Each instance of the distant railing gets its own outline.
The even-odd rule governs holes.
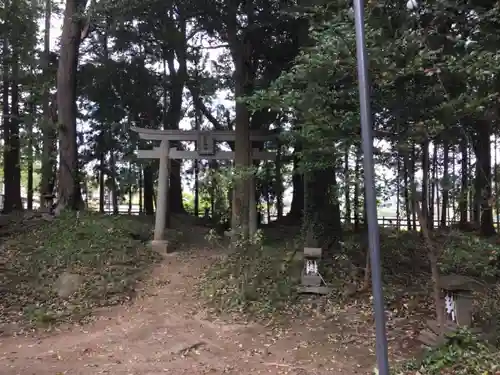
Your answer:
[[[401,230],[408,230],[408,222],[407,218],[403,217],[398,218],[394,217],[378,216],[378,222],[379,226],[385,228],[393,228]],[[129,213],[128,205],[126,209],[124,205],[120,205],[119,209],[118,214],[130,215],[140,215],[139,205],[133,206],[132,205],[132,209]],[[449,227],[457,224],[460,222],[457,220],[446,220],[446,226]],[[411,224],[411,228],[415,227],[417,231],[420,230],[420,225],[418,221],[413,226],[413,219],[410,219]],[[435,228],[441,226],[441,220],[436,218],[433,222]],[[113,209],[106,206],[104,212],[108,214],[113,214]],[[364,225],[364,221],[362,217],[358,219],[359,225]],[[351,218],[349,225],[353,226],[355,222],[355,218]],[[271,215],[272,221],[276,220],[276,215]],[[342,221],[345,225],[345,218],[342,218]],[[200,217],[204,216],[200,210]],[[98,210],[94,208],[95,212]]]
[[[403,217],[398,218],[396,217],[387,217],[383,216],[378,218],[378,223],[380,227],[389,228],[396,228],[400,230],[408,230],[407,219]],[[124,209],[124,205],[120,205],[119,209],[118,214],[129,215],[127,214],[136,215],[142,214],[141,213],[138,206],[132,206],[130,213],[128,208]],[[447,220],[446,226],[450,226],[459,223],[455,220]],[[106,206],[104,212],[107,214],[113,214],[113,209]],[[436,219],[434,222],[434,227],[439,227],[441,224],[441,220]],[[364,221],[362,217],[358,219],[359,225],[364,225]],[[420,231],[420,225],[417,220],[415,228]],[[352,218],[349,225],[353,226],[355,221],[354,217]],[[276,215],[271,215],[272,221],[276,220]],[[345,225],[345,218],[342,218],[342,221]],[[200,217],[204,216],[200,210]],[[413,229],[413,219],[411,219],[412,227]],[[94,208],[94,212],[99,210]]]
[[[378,223],[380,227],[387,228],[394,228],[400,230],[408,230],[408,219],[405,217],[387,217],[383,216],[378,218]],[[419,221],[414,222],[412,217],[410,219],[410,228],[413,229],[420,230],[421,227]],[[450,227],[458,224],[460,222],[457,220],[446,220],[446,227]],[[439,218],[432,220],[434,229],[441,226],[442,222]],[[364,225],[364,220],[361,216],[358,220],[359,225]],[[349,225],[354,225],[356,219],[352,218],[350,221]],[[341,222],[345,223],[345,218],[343,218]]]
[[[399,217],[378,216],[378,222],[379,226],[385,228],[392,228],[400,230],[408,230],[408,219],[405,217]],[[129,211],[130,206],[127,204],[120,204],[119,207],[118,214],[123,215],[137,215],[141,214],[140,206],[134,203]],[[420,230],[420,225],[418,221],[414,222],[412,217],[410,220],[412,229]],[[113,209],[111,205],[107,203],[104,208],[104,212],[107,214],[113,214]],[[445,226],[450,227],[458,224],[459,220],[452,220],[448,219]],[[442,222],[440,219],[433,219],[433,226],[435,228],[440,227]],[[39,201],[35,199],[33,201],[33,208],[37,209],[39,206]],[[22,202],[25,209],[27,208],[27,198],[22,197]],[[3,208],[3,195],[0,194],[0,209]],[[355,219],[353,216],[348,224],[354,227]],[[359,217],[358,220],[359,225],[364,225],[363,217]],[[98,207],[91,207],[91,211],[99,211]],[[500,228],[500,223],[496,222],[494,224],[496,228]],[[276,215],[271,215],[272,221],[276,220]],[[200,210],[200,217],[203,217],[203,210]],[[341,219],[344,225],[345,223],[345,217]]]
[[[23,197],[21,198],[22,204],[24,209],[27,209],[27,198]],[[33,208],[35,209],[39,208],[39,200],[35,199],[33,199]],[[4,194],[0,194],[0,210],[3,209]]]

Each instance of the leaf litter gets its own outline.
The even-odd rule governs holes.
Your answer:
[[[65,213],[51,221],[32,218],[22,221],[22,228],[12,228],[11,232],[3,235],[0,253],[0,325],[16,325],[21,329],[40,327],[47,327],[64,322],[78,322],[84,320],[96,308],[128,302],[134,295],[137,282],[144,278],[151,266],[159,260],[159,256],[153,252],[144,243],[149,237],[150,223],[129,217],[84,213],[77,216],[73,213]],[[58,292],[58,280],[64,274],[78,276],[79,283],[71,294],[62,298]]]
[[[361,363],[366,363],[369,356],[374,363],[375,332],[371,295],[365,291],[346,298],[346,293],[342,293],[347,280],[353,273],[353,268],[363,269],[366,251],[359,246],[363,242],[355,235],[347,235],[346,244],[342,250],[346,258],[352,260],[346,268],[336,262],[333,272],[326,276],[333,290],[329,296],[307,298],[296,294],[296,287],[299,282],[301,262],[288,262],[286,254],[296,253],[283,242],[264,245],[255,251],[241,251],[218,261],[206,274],[201,286],[201,293],[213,313],[229,317],[236,321],[267,321],[266,326],[273,327],[281,325],[279,332],[274,328],[276,335],[287,335],[308,331],[310,340],[305,340],[300,344],[309,348],[311,356],[315,357],[314,349],[327,342],[331,344],[330,348]],[[424,245],[417,233],[382,230],[382,255],[388,340],[391,363],[397,367],[422,352],[421,343],[417,341],[418,334],[434,314],[433,302],[430,296],[430,273]],[[440,266],[442,273],[457,273],[490,278],[499,272],[492,260],[498,258],[499,248],[498,243],[488,242],[470,235],[457,232],[443,233],[436,231],[435,239],[443,248]],[[499,299],[484,295],[477,297],[481,305]],[[362,290],[362,279],[353,280],[358,290]],[[499,310],[497,306],[489,307],[490,315]],[[433,373],[421,368],[421,373]],[[483,317],[487,310],[480,309]]]
[[[176,261],[168,260],[167,270],[156,281],[157,291],[153,291],[149,298],[156,306],[141,305],[137,318],[143,320],[146,312],[159,316],[168,315],[168,320],[158,319],[159,324],[177,324],[183,320],[175,314],[183,311],[189,322],[180,335],[184,337],[187,331],[194,336],[181,345],[172,345],[193,374],[210,373],[244,373],[243,368],[259,373],[322,374],[330,373],[371,374],[374,366],[374,328],[370,295],[366,293],[350,298],[342,298],[341,285],[330,296],[318,298],[305,298],[295,294],[294,287],[298,281],[297,272],[299,262],[289,261],[292,250],[286,248],[286,244],[275,245],[264,251],[241,255],[212,256],[203,249],[176,256]],[[398,265],[399,270],[391,266],[392,273],[386,272],[386,293],[388,300],[387,317],[391,360],[402,361],[415,353],[414,336],[421,323],[429,313],[429,307],[423,291],[410,290],[403,276],[407,269]],[[213,313],[202,318],[196,318],[203,310],[202,306],[192,301],[196,294],[191,295],[195,283]],[[204,362],[212,351],[219,353],[217,362],[209,365]],[[257,281],[249,288],[242,288],[241,278]],[[408,253],[394,260],[395,264],[408,262]],[[421,368],[403,374],[430,373]],[[205,327],[202,331],[193,328],[193,323]],[[141,323],[137,329],[148,328],[148,323]],[[151,351],[154,345],[148,341],[147,350]],[[228,317],[239,324],[228,324]],[[429,275],[419,275],[419,279],[425,280]],[[425,293],[426,283],[419,283]],[[174,364],[162,363],[168,369]],[[171,331],[167,337],[176,338]],[[339,270],[340,279],[344,270]],[[199,270],[200,263],[206,265]],[[217,368],[220,372],[209,372]],[[262,298],[255,298],[256,292]],[[245,262],[253,262],[249,267]],[[168,301],[167,307],[162,301]]]

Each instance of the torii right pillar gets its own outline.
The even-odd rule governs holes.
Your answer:
[[[243,233],[247,233],[251,239],[256,234],[258,227],[258,204],[256,190],[256,180],[255,171],[253,171],[244,181],[246,193],[248,191],[248,228],[241,228],[238,230],[235,226],[242,222],[236,218],[239,214],[236,204],[236,189],[233,189],[232,194],[232,200],[233,204],[232,209],[231,234],[233,241],[237,239],[233,237],[238,235],[239,230],[243,230]],[[250,160],[274,160],[276,156],[274,153],[268,153],[264,155],[259,149],[253,149]]]
[[[245,188],[248,192],[248,228],[241,228],[237,229],[236,225],[241,223],[241,220],[237,219],[238,214],[239,216],[238,208],[240,207],[236,207],[236,189],[233,189],[232,194],[232,210],[231,231],[233,239],[231,240],[235,241],[239,238],[236,237],[240,232],[247,233],[247,231],[250,239],[256,234],[258,227],[257,203],[256,196],[255,175],[253,172],[244,182]]]

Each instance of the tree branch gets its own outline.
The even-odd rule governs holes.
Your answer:
[[[226,127],[221,124],[212,114],[211,112],[206,106],[203,102],[201,98],[197,89],[197,88],[193,87],[192,85],[188,84],[188,87],[193,97],[193,103],[196,108],[198,108],[207,119],[213,125],[216,130],[222,130],[226,128]]]
[[[196,87],[191,84],[187,84],[188,88],[193,96],[193,102],[194,106],[200,110],[201,112],[213,126],[214,126],[215,130],[223,130],[227,129],[232,130],[232,126],[230,121],[229,112],[230,111],[226,111],[227,126],[225,126],[213,116],[210,110],[206,106],[203,102]],[[234,141],[227,142],[230,148],[234,151]]]
[[[80,44],[90,35],[90,33],[96,29],[96,25],[92,22],[92,18],[93,10],[96,6],[96,0],[91,0],[91,1],[87,10],[87,15],[85,21],[81,20],[81,25]],[[82,8],[82,14],[85,10],[85,5],[87,4],[87,0],[83,0],[81,4]],[[106,17],[106,23],[109,24],[109,17]]]
[[[443,337],[445,330],[445,321],[443,300],[441,300],[440,281],[440,275],[438,263],[438,250],[432,240],[429,231],[427,218],[424,214],[420,206],[420,204],[422,193],[418,193],[416,190],[415,184],[412,185],[412,192],[413,208],[417,215],[426,247],[427,247],[433,283],[433,294],[437,320],[440,330],[440,336]]]
[[[87,20],[84,24],[81,31],[80,40],[82,42],[90,35],[91,29],[91,23],[90,18],[89,16]]]

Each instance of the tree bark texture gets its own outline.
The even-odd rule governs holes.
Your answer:
[[[77,129],[76,124],[77,109],[76,104],[76,83],[79,51],[82,29],[82,21],[78,15],[85,9],[87,0],[66,0],[62,33],[59,63],[57,74],[57,99],[60,154],[59,179],[58,209],[80,209],[83,204],[78,173]]]

